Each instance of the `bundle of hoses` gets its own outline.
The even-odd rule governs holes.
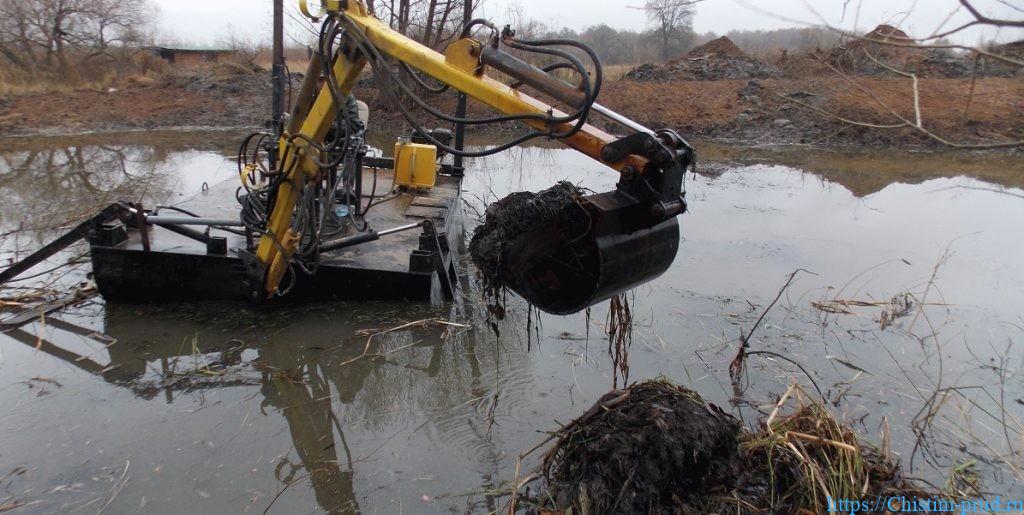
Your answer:
[[[418,95],[415,90],[397,76],[387,57],[382,54],[357,24],[348,19],[343,13],[334,13],[326,19],[321,28],[320,39],[327,84],[338,105],[339,96],[336,83],[328,65],[333,62],[336,42],[343,36],[356,44],[371,66],[376,86],[390,104],[396,106],[406,121],[416,133],[443,152],[464,157],[483,157],[498,153],[536,138],[565,139],[577,133],[586,125],[592,106],[597,100],[603,81],[603,68],[594,50],[582,43],[559,39],[530,41],[507,37],[500,39],[509,47],[526,53],[543,55],[562,60],[545,67],[550,70],[564,68],[574,70],[580,79],[580,86],[584,95],[584,103],[573,112],[560,117],[552,114],[525,113],[476,118],[457,117],[441,112]],[[566,124],[572,125],[566,130],[534,130],[504,143],[477,151],[458,149],[434,138],[414,116],[407,106],[409,101],[435,118],[452,124],[481,125],[530,120],[542,121],[550,127]],[[410,75],[419,87],[429,92],[440,93],[448,88],[430,88],[406,63],[399,63],[398,69]],[[587,55],[595,72],[592,77],[583,62],[572,53],[555,47],[573,47]],[[497,28],[483,20],[472,20],[466,27],[462,36],[467,36],[474,25],[485,25],[493,30],[493,37],[497,38]]]
[[[322,144],[300,134],[287,138],[280,156],[268,155],[276,149],[272,134],[264,132],[254,133],[244,140],[238,154],[238,167],[244,186],[236,195],[241,206],[241,219],[247,230],[254,235],[264,236],[278,187],[298,161],[290,158],[297,139],[316,149],[316,162],[329,184],[311,181],[302,192],[291,227],[302,235],[292,261],[307,273],[315,273],[318,266],[320,241],[338,231],[325,231],[326,221],[331,220],[337,228],[341,224],[332,207],[338,190],[346,192],[354,176],[355,154],[362,143],[362,134],[353,134],[350,117],[356,114],[346,109],[347,97],[342,92],[332,69],[342,39],[355,44],[371,67],[378,91],[390,105],[397,106],[403,117],[416,133],[443,152],[464,157],[482,157],[495,154],[536,138],[564,139],[578,133],[585,125],[603,84],[603,66],[593,49],[580,42],[555,39],[532,41],[515,39],[509,31],[499,40],[509,47],[523,53],[543,56],[556,61],[544,67],[545,71],[564,69],[572,70],[578,78],[584,101],[571,113],[557,116],[551,113],[524,113],[471,118],[449,115],[433,107],[396,74],[396,68],[411,77],[419,88],[429,93],[442,93],[448,89],[446,85],[431,87],[406,63],[398,62],[397,66],[377,48],[358,25],[341,13],[331,13],[320,26],[319,47],[326,90],[332,96],[335,113],[333,125]],[[435,118],[444,122],[474,126],[515,121],[541,121],[549,130],[533,130],[504,143],[481,150],[469,151],[453,147],[431,135],[409,110],[410,102]],[[462,37],[469,36],[475,26],[491,28],[493,41],[498,41],[498,29],[485,20],[471,20],[464,28]],[[593,72],[572,52],[557,47],[573,47],[588,58]],[[349,217],[355,212],[348,196],[343,194],[349,204]],[[325,173],[340,166],[343,172],[338,174]]]

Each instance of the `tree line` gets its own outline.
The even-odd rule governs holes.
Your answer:
[[[13,74],[29,80],[41,77],[71,79],[102,73],[129,66],[132,52],[147,42],[152,27],[154,8],[150,0],[3,0],[0,4],[0,79],[11,80]],[[617,29],[604,23],[581,30],[548,27],[513,9],[507,17],[521,38],[567,38],[590,44],[607,65],[626,65],[670,60],[717,36],[713,33],[699,34],[693,31],[694,0],[648,0],[641,7],[650,22],[645,30]],[[472,16],[476,7],[471,0],[365,0],[368,6],[394,29],[428,46],[439,50],[458,37],[465,19]],[[834,46],[839,39],[835,32],[824,28],[794,28],[768,31],[733,31],[726,34],[740,47],[753,52],[782,48],[804,51]],[[315,24],[305,23],[312,36],[318,28]],[[303,21],[292,4],[293,20]]]
[[[15,70],[30,78],[43,74],[55,74],[66,77],[74,77],[83,71],[108,66],[123,60],[125,56],[124,49],[137,46],[144,40],[154,12],[149,0],[5,0],[0,3],[0,60],[9,74]]]

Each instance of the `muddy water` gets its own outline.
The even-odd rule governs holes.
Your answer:
[[[602,331],[605,307],[572,317],[528,316],[527,305],[512,300],[508,317],[491,330],[467,270],[464,301],[454,306],[340,303],[265,309],[245,305],[131,306],[91,302],[0,338],[0,504],[23,503],[25,512],[243,512],[388,512],[493,511],[504,502],[494,494],[512,477],[516,456],[609,389],[613,372]],[[691,211],[681,219],[681,253],[667,274],[631,294],[635,336],[630,352],[630,380],[663,376],[687,385],[751,423],[763,418],[792,380],[801,384],[809,397],[820,396],[875,444],[886,434],[906,469],[941,485],[951,468],[972,463],[988,492],[1022,496],[1022,464],[1024,305],[1024,196],[1021,159],[1003,156],[895,155],[742,149],[701,145],[711,164],[686,180]],[[4,237],[4,258],[53,234],[47,227],[116,197],[164,204],[201,193],[202,183],[232,177],[235,134],[98,138],[8,146],[0,156],[0,232],[37,229]],[[612,188],[613,175],[571,151],[531,147],[473,162],[464,185],[469,206],[518,190],[539,189],[565,178],[599,191]],[[801,271],[751,339],[751,355],[741,384],[733,387],[727,369],[742,329],[749,329],[794,269]],[[916,308],[883,329],[878,320],[884,305],[850,306],[850,314],[825,313],[811,303],[837,307],[837,301],[881,302],[908,293]],[[420,325],[368,338],[367,332],[425,319],[443,319],[467,326]],[[80,280],[89,267],[80,264],[64,281]],[[939,392],[936,409],[925,404]]]

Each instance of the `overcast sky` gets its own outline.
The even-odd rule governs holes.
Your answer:
[[[849,29],[869,30],[882,22],[897,22],[910,34],[916,36],[934,33],[938,27],[951,28],[972,18],[955,0],[849,0],[844,14],[844,0],[706,0],[697,6],[695,30],[702,33],[712,31],[720,34],[739,29],[769,29],[826,23]],[[155,0],[158,7],[158,40],[197,45],[213,46],[229,32],[248,39],[269,38],[271,11],[271,0]],[[647,22],[643,11],[629,7],[642,5],[644,0],[483,0],[482,14],[500,25],[510,21],[509,11],[512,6],[525,17],[538,20],[553,28],[569,27],[576,29],[603,23],[619,28],[644,29]],[[1024,29],[975,28],[961,33],[955,38],[959,43],[976,44],[982,38],[1010,41],[1024,38]],[[1020,19],[1024,14],[1009,5],[1024,6],[1023,0],[974,0],[973,4],[989,16]],[[294,37],[302,39],[302,31],[293,24],[290,30]],[[283,0],[287,3],[298,4],[298,0]]]

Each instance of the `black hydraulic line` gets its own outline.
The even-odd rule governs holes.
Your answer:
[[[414,229],[424,226],[425,222],[410,224],[381,231],[367,231],[351,236],[345,237],[323,245],[319,246],[319,252],[322,253],[349,247],[377,240],[382,236]]]
[[[183,236],[190,238],[205,244],[210,242],[210,237],[204,233],[184,226],[173,224],[153,224],[155,225],[176,233]]]
[[[395,102],[406,121],[431,144],[451,154],[466,157],[486,157],[503,151],[539,137],[552,136],[551,132],[533,131],[500,145],[482,151],[472,152],[461,151],[441,142],[429,134],[415,119],[391,88],[396,81],[401,89],[422,108],[439,118],[455,122],[461,121],[465,123],[480,123],[480,120],[456,120],[436,110],[408,91],[406,86],[400,81],[396,80],[386,66],[378,67],[376,61],[372,57],[369,61],[374,70],[374,76],[380,88],[391,96],[391,100]],[[367,55],[380,59],[380,55],[372,44],[354,23],[342,18],[352,25],[353,33],[358,33],[360,37],[356,42]],[[498,121],[530,119],[539,119],[552,123],[553,118],[542,115],[525,114],[497,117],[491,120]],[[384,75],[390,75],[386,80]]]
[[[551,123],[567,123],[578,119],[582,109],[571,115],[558,117],[545,114],[531,113],[524,113],[483,118],[456,118],[439,111],[434,108],[415,95],[405,84],[398,80],[387,66],[380,66],[379,61],[386,61],[373,44],[368,39],[359,27],[346,18],[341,18],[352,26],[352,32],[360,37],[356,42],[370,59],[368,59],[375,71],[381,71],[391,82],[382,82],[378,77],[378,82],[387,91],[393,94],[392,84],[397,83],[400,89],[421,108],[433,116],[452,123],[479,124],[487,124],[534,119]],[[548,135],[542,131],[541,135]],[[408,111],[403,110],[403,114]],[[405,106],[399,105],[400,108]]]
[[[499,32],[497,27],[493,23],[486,19],[480,18],[476,18],[467,22],[464,26],[460,34],[460,38],[464,38],[468,37],[473,27],[480,25],[486,26],[492,30],[492,38],[496,38]]]
[[[407,74],[411,76],[418,85],[427,92],[435,94],[440,94],[445,92],[450,89],[450,85],[444,84],[438,87],[433,87],[429,85],[422,79],[418,75],[409,65],[402,61],[398,61],[401,67]]]
[[[358,26],[342,15],[337,17],[350,26],[350,34],[358,36],[354,39],[375,71],[374,75],[380,89],[387,93],[399,108],[403,116],[427,141],[441,149],[456,156],[471,157],[482,157],[492,155],[538,137],[547,137],[559,139],[571,137],[580,131],[586,124],[591,105],[595,102],[603,79],[603,74],[600,62],[593,50],[579,43],[560,40],[548,40],[537,42],[518,42],[510,40],[510,46],[529,52],[542,53],[560,57],[572,63],[582,78],[585,95],[584,105],[575,113],[566,117],[556,117],[548,115],[525,114],[500,116],[487,119],[457,119],[436,110],[417,96],[401,81],[396,78],[387,66],[380,66],[379,61],[384,61],[383,57]],[[437,118],[455,123],[477,124],[482,123],[495,123],[515,120],[538,119],[550,124],[575,122],[574,126],[563,132],[534,131],[501,145],[479,152],[466,152],[447,145],[428,135],[403,104],[391,86],[395,84],[421,108]],[[571,54],[557,50],[540,47],[564,44],[580,48],[594,59],[596,82],[592,88],[585,68],[580,61]]]

